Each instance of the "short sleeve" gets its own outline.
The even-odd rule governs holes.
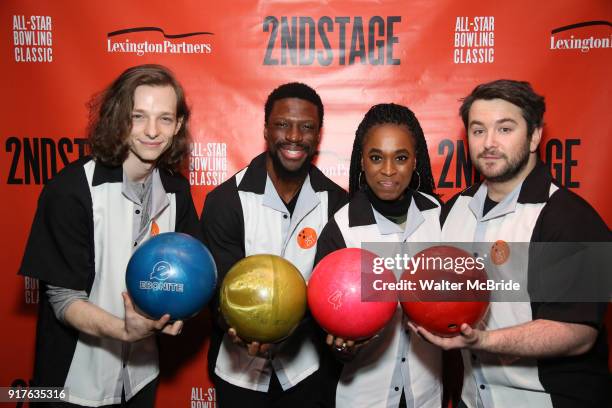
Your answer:
[[[77,290],[89,291],[95,275],[93,233],[93,218],[90,193],[82,166],[76,168],[71,167],[60,173],[43,190],[39,198],[38,205],[24,254],[19,274],[35,278],[52,285]]]
[[[602,297],[594,291],[609,288],[610,279],[598,263],[601,257],[589,256],[589,243],[610,241],[610,232],[605,223],[593,208],[580,197],[568,190],[560,188],[550,198],[535,226],[532,239],[538,249],[530,251],[530,294],[536,298],[549,299],[557,295],[560,301],[536,302],[532,304],[534,319],[544,319],[570,323],[585,324],[599,329],[603,324],[608,303],[600,301]],[[592,302],[579,300],[588,300],[589,287],[593,288]],[[563,301],[577,295],[579,301]]]

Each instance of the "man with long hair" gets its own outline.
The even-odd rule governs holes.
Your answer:
[[[42,191],[19,274],[40,279],[42,293],[40,300],[33,385],[43,387],[66,387],[66,402],[58,406],[103,406],[124,403],[136,407],[153,405],[159,369],[155,334],[161,332],[172,335],[180,333],[182,322],[169,323],[171,316],[165,315],[158,320],[151,320],[138,313],[125,290],[125,270],[131,255],[149,237],[163,232],[176,231],[194,234],[197,228],[197,217],[191,197],[189,182],[177,172],[189,153],[188,109],[182,87],[167,68],[157,65],[141,65],[126,70],[91,103],[89,138],[92,154],[68,165],[49,182]]]

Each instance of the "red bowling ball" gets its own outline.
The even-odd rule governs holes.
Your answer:
[[[467,282],[471,281],[486,282],[487,276],[484,264],[480,265],[471,254],[461,249],[450,246],[434,246],[418,253],[414,258],[431,261],[427,265],[421,264],[413,275],[408,270],[401,276],[402,280],[415,282],[414,289],[403,291],[400,298],[401,307],[411,321],[437,335],[445,337],[451,337],[459,334],[461,325],[466,323],[473,327],[485,316],[489,303],[489,291],[468,289]],[[423,289],[420,281],[432,281],[440,287]]]
[[[313,316],[323,329],[334,336],[349,340],[358,340],[371,337],[383,328],[392,317],[397,307],[397,301],[362,301],[362,265],[364,265],[363,275],[366,281],[370,281],[372,277],[381,278],[385,281],[396,281],[391,271],[385,270],[382,275],[373,275],[371,268],[375,254],[358,248],[346,248],[332,252],[322,259],[315,268],[309,281],[307,295],[309,307]]]

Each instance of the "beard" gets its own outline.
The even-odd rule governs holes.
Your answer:
[[[315,155],[316,151],[306,144],[296,143],[295,144],[289,143],[278,143],[272,146],[269,146],[268,153],[272,161],[276,174],[283,178],[289,179],[294,178],[300,178],[307,174],[312,160]],[[282,154],[278,151],[285,146],[297,146],[305,151],[306,156],[302,164],[296,169],[287,168],[280,156]]]
[[[496,152],[494,149],[486,149],[477,155],[477,160],[473,161],[476,168],[485,178],[487,181],[497,183],[509,181],[516,177],[525,167],[529,161],[530,151],[530,140],[525,140],[525,142],[514,157],[509,158],[506,154]],[[494,154],[495,154],[505,161],[505,165],[497,171],[490,171],[485,165],[481,165],[480,159],[484,156]]]

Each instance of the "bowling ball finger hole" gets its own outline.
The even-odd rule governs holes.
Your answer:
[[[448,328],[452,330],[457,329],[457,324],[450,324],[449,323]]]

